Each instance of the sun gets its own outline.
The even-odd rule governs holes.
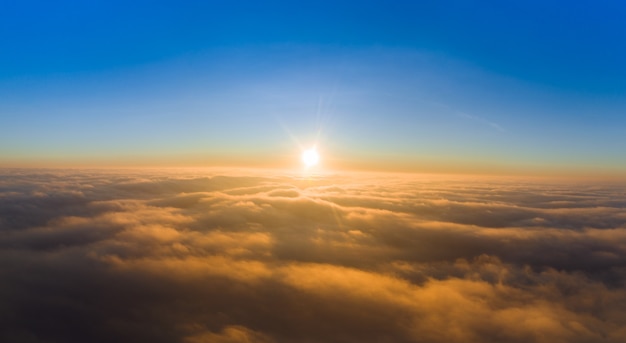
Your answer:
[[[318,164],[320,158],[315,146],[303,151],[301,157],[302,161],[305,165],[307,167],[312,167]]]

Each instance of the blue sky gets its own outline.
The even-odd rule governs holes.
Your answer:
[[[616,1],[589,3],[531,1],[515,3],[450,1],[347,2],[257,2],[219,1],[197,2],[137,1],[133,2],[5,1],[0,16],[0,164],[9,165],[112,164],[144,160],[149,164],[273,163],[289,159],[298,148],[293,139],[307,146],[317,140],[328,161],[367,168],[385,165],[418,171],[499,169],[511,171],[537,169],[624,171],[626,143],[626,24],[626,4]]]

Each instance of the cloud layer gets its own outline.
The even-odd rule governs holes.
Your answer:
[[[0,341],[22,342],[504,342],[626,342],[626,189],[614,185],[559,183],[520,180],[387,175],[330,175],[309,177],[251,172],[129,172],[2,170],[0,178]]]

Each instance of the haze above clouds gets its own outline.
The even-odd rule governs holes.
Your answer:
[[[216,170],[167,172],[145,171],[68,171],[4,170],[0,177],[0,340],[8,342],[505,342],[623,342],[626,338],[626,194],[623,186],[525,180],[368,174],[333,174],[307,177],[244,171],[237,173]]]

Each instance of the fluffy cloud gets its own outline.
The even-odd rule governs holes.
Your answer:
[[[624,189],[615,185],[552,183],[526,180],[441,178],[400,175],[334,175],[307,177],[240,171],[117,172],[4,170],[0,176],[0,341],[16,342],[400,342],[622,342],[626,340],[626,201]]]

